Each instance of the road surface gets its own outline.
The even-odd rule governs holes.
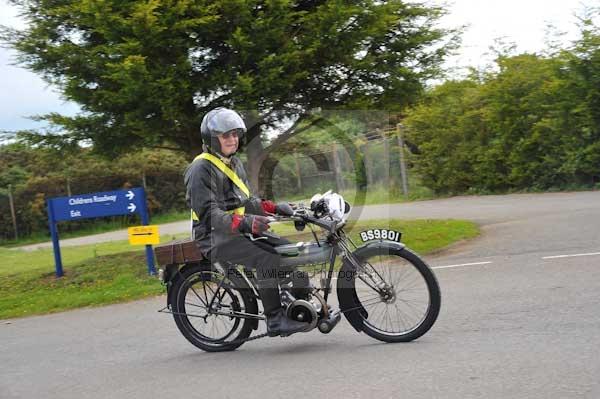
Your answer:
[[[360,217],[437,218],[468,218],[481,224],[482,237],[429,258],[442,287],[442,312],[432,330],[418,340],[407,344],[383,344],[353,330],[344,319],[329,336],[315,331],[286,338],[265,339],[246,343],[235,352],[215,354],[198,351],[180,335],[170,316],[155,312],[164,305],[164,296],[131,303],[0,322],[0,398],[170,398],[191,397],[222,398],[272,398],[333,397],[356,398],[600,398],[600,192],[469,197],[365,208]]]

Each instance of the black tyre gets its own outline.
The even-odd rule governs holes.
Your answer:
[[[361,311],[356,313],[362,320],[361,329],[368,335],[383,342],[407,342],[418,338],[427,332],[434,324],[439,314],[441,303],[440,289],[436,277],[426,263],[417,255],[408,249],[391,248],[374,246],[361,248],[353,253],[355,258],[362,266],[355,274],[353,288],[355,292],[354,300],[357,305],[362,307]]]
[[[253,328],[251,320],[227,314],[234,312],[247,312],[250,299],[247,291],[235,277],[229,278],[214,270],[210,270],[204,265],[194,265],[181,270],[180,274],[171,287],[169,297],[169,301],[177,327],[187,340],[200,349],[211,352],[228,351],[234,350],[244,343],[238,340],[249,338]]]

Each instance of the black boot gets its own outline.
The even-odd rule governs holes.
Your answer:
[[[279,336],[285,337],[290,335],[294,333],[305,331],[309,327],[309,323],[296,321],[288,318],[283,309],[281,308],[267,315],[267,332],[270,337]]]
[[[264,312],[267,318],[267,332],[269,336],[287,336],[297,332],[305,331],[309,326],[309,323],[304,323],[289,319],[282,308],[281,300],[278,281],[274,278],[268,279],[257,279],[257,283],[263,304]],[[269,269],[257,270],[258,276],[268,276]]]

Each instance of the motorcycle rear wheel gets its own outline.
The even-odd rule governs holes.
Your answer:
[[[237,285],[234,279],[229,279],[221,273],[213,270],[209,270],[203,265],[193,265],[182,270],[179,277],[172,286],[169,301],[175,322],[179,330],[190,343],[205,351],[211,352],[230,351],[234,350],[243,344],[242,340],[249,337],[252,331],[252,325],[249,319],[240,318],[226,313],[239,312],[245,312],[248,307],[249,300],[247,291]]]

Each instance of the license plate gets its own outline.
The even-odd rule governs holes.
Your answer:
[[[397,231],[384,229],[370,229],[360,233],[361,240],[364,242],[375,240],[386,240],[400,242],[401,237],[402,233]]]

